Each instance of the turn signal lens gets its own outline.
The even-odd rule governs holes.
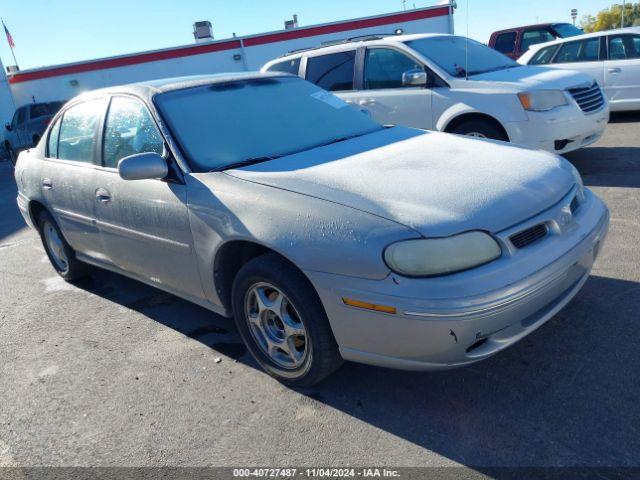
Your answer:
[[[345,298],[343,296],[342,300],[345,305],[357,308],[375,311],[390,314],[396,314],[397,312],[396,308],[394,307],[379,305],[361,301]]]

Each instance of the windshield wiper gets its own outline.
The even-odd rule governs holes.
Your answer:
[[[231,169],[239,168],[257,164],[276,159],[283,157],[285,155],[279,154],[274,155],[267,155],[258,157],[254,157],[219,167],[212,170],[209,172],[219,171],[223,171]]]

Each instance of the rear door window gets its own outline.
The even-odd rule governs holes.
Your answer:
[[[81,103],[70,108],[64,112],[60,129],[58,145],[58,158],[60,159],[88,163],[93,163],[93,156],[97,126],[102,115],[106,104],[104,99],[98,99]]]
[[[517,32],[513,31],[513,32],[502,33],[497,36],[494,48],[498,51],[505,54],[514,52],[517,36]]]
[[[299,74],[299,70],[301,59],[299,58],[283,61],[272,65],[266,70],[272,72],[279,72],[288,73],[292,74],[297,75]]]
[[[30,118],[33,119],[44,116],[51,115],[51,112],[48,104],[34,104],[30,106]]]
[[[324,89],[330,91],[344,91],[353,90],[354,86],[354,76],[356,51],[348,51],[331,54],[312,57],[307,58],[307,68],[306,79]]]

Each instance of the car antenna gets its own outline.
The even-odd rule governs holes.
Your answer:
[[[466,17],[466,31],[465,54],[465,79],[467,82],[469,77],[468,74],[469,63],[468,54],[469,31],[469,0],[467,0]]]

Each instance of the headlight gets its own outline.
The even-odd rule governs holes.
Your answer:
[[[560,106],[567,105],[568,103],[564,92],[559,90],[538,90],[540,91],[525,92],[517,94],[522,105],[525,110],[539,112],[548,111]]]
[[[447,238],[407,240],[399,242],[391,245],[385,249],[384,258],[390,269],[399,274],[412,277],[422,277],[449,274],[465,270],[491,262],[501,256],[501,248],[493,238],[484,232],[474,231]]]
[[[580,202],[584,201],[585,197],[584,186],[583,180],[578,170],[572,165],[571,164],[572,173],[574,177],[575,182],[578,186],[577,195]]]

